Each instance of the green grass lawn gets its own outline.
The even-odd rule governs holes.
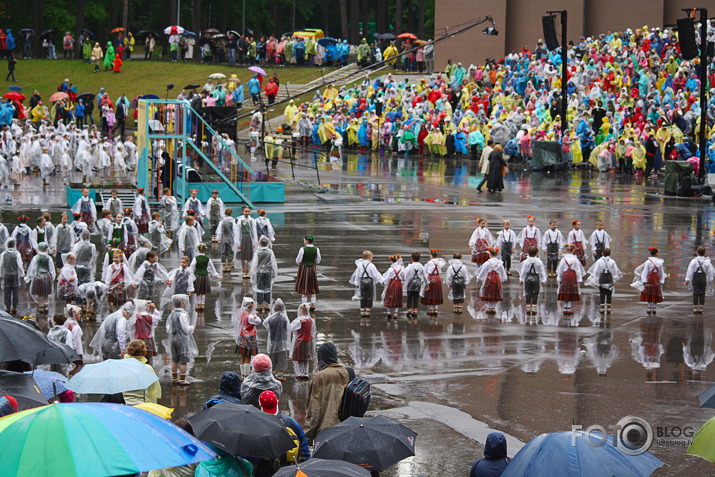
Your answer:
[[[175,83],[175,87],[169,94],[169,98],[176,98],[183,86],[194,82],[202,86],[210,74],[217,72],[224,73],[228,77],[235,73],[244,84],[251,78],[252,74],[246,67],[231,67],[227,65],[203,65],[199,63],[173,63],[165,61],[145,61],[141,59],[125,61],[120,73],[105,71],[103,67],[99,73],[93,73],[93,67],[80,60],[47,60],[43,59],[31,60],[20,59],[16,66],[15,76],[25,95],[29,97],[36,88],[45,101],[57,90],[57,86],[67,77],[76,86],[79,93],[88,92],[97,93],[103,86],[113,100],[123,93],[131,99],[138,95],[153,93],[164,99],[166,95],[166,83]],[[306,83],[320,76],[320,70],[316,68],[279,67],[274,69],[264,68],[269,75],[277,72],[282,85],[286,83]],[[7,87],[14,83],[6,82]],[[2,94],[8,91],[4,89]]]

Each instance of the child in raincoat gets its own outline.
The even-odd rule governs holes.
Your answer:
[[[164,225],[167,229],[167,233],[170,238],[174,238],[173,234],[179,227],[179,214],[177,201],[175,197],[171,195],[171,190],[165,187],[162,192],[162,196],[161,201],[164,208],[164,214],[163,219]]]
[[[166,231],[164,224],[161,220],[161,216],[159,212],[152,212],[152,219],[149,223],[148,227],[149,237],[153,251],[160,255],[169,250],[173,241],[166,236]]]
[[[198,352],[193,336],[194,327],[190,323],[190,318],[187,310],[189,306],[189,300],[188,296],[180,294],[172,295],[172,310],[167,319],[166,324],[166,328],[170,345],[172,380],[173,385],[187,386],[191,383],[187,379],[187,365],[191,359]]]
[[[437,307],[443,303],[443,297],[441,273],[441,268],[445,266],[445,261],[439,257],[439,249],[430,249],[430,259],[424,267],[424,271],[426,278],[426,283],[422,297],[421,303],[429,307],[427,315],[438,315]]]
[[[383,305],[388,309],[388,323],[391,318],[397,319],[400,308],[403,306],[403,292],[405,276],[402,258],[399,254],[394,256],[390,256],[391,264],[390,268],[383,274],[383,281],[384,287],[382,297]]]
[[[258,216],[255,220],[256,229],[256,233],[259,239],[263,236],[268,238],[271,244],[275,241],[275,232],[265,210],[259,208],[258,212]]]
[[[297,317],[290,325],[289,329],[293,334],[292,361],[293,361],[296,378],[301,379],[308,379],[309,375],[309,365],[315,355],[315,339],[317,332],[315,321],[310,315],[309,307],[307,303],[303,303],[298,307]]]
[[[171,283],[168,274],[163,266],[157,263],[157,253],[150,249],[146,254],[146,259],[139,265],[134,274],[134,284],[138,289],[138,298],[144,300],[152,300],[154,295],[156,281],[164,281],[169,287]]]
[[[109,296],[110,312],[113,308],[118,308],[124,305],[127,301],[127,288],[136,288],[132,274],[127,264],[122,261],[123,255],[121,251],[115,250],[112,255],[112,264],[104,269],[102,280],[108,288]]]
[[[205,307],[206,294],[211,293],[210,275],[221,280],[224,278],[218,274],[210,258],[205,254],[207,247],[205,243],[200,243],[197,248],[198,252],[193,259],[188,270],[194,275],[195,279],[196,311],[203,311]]]
[[[366,319],[370,317],[371,310],[376,294],[376,284],[383,284],[383,277],[379,273],[372,261],[373,255],[371,251],[366,250],[362,254],[362,258],[355,261],[356,268],[349,281],[349,283],[355,286],[356,288],[353,300],[360,300],[360,304],[361,324],[366,324]]]
[[[58,279],[57,294],[58,300],[63,300],[69,305],[77,295],[78,280],[75,268],[76,257],[71,253],[66,253],[65,257],[61,258],[64,264],[60,271]]]
[[[461,253],[455,252],[452,259],[449,260],[449,265],[446,272],[445,281],[446,285],[450,288],[450,292],[448,298],[453,301],[453,312],[460,315],[463,311],[463,305],[465,298],[465,290],[472,278],[467,267],[463,262]]]
[[[259,242],[259,246],[255,251],[250,270],[250,274],[254,292],[256,293],[257,311],[261,312],[265,309],[266,312],[270,309],[271,295],[274,280],[276,279],[278,272],[277,262],[274,253],[270,247],[270,243],[267,237],[262,236]]]
[[[26,283],[30,284],[29,294],[38,305],[38,312],[48,312],[48,307],[49,297],[52,293],[54,280],[56,275],[56,269],[53,261],[48,253],[49,247],[46,242],[41,242],[38,246],[38,253],[33,258],[28,268],[25,278]]]
[[[216,239],[220,248],[222,265],[224,274],[231,274],[234,259],[238,250],[238,242],[236,234],[236,222],[232,216],[233,212],[231,208],[226,208],[224,212],[224,217],[219,223],[216,229]]]
[[[542,284],[546,283],[548,278],[542,261],[537,256],[538,252],[538,248],[532,245],[528,251],[528,256],[524,261],[520,262],[518,269],[520,283],[522,283],[525,297],[527,315],[533,315],[537,313],[537,305],[539,292]]]
[[[507,281],[507,275],[502,263],[498,256],[499,252],[498,248],[494,247],[489,247],[490,259],[481,266],[477,273],[476,280],[482,283],[480,294],[481,301],[487,302],[487,314],[496,314],[496,302],[503,301],[502,290],[502,283]]]
[[[241,356],[240,365],[241,374],[246,378],[251,372],[251,359],[258,353],[257,348],[256,330],[255,326],[261,324],[261,319],[254,314],[255,307],[255,303],[250,297],[244,297],[241,308],[232,317],[234,328],[236,332],[236,352]]]
[[[290,342],[289,327],[290,323],[284,303],[281,298],[277,298],[273,305],[273,310],[263,322],[263,326],[268,330],[267,349],[267,353],[273,364],[273,369],[275,377],[281,382],[285,382],[284,374],[287,364],[287,356],[286,352],[290,349]]]
[[[158,354],[156,345],[155,334],[155,329],[161,319],[161,313],[157,310],[155,305],[150,301],[138,299],[134,300],[135,308],[135,312],[128,320],[128,327],[133,338],[144,342],[146,346],[146,357],[150,359]]]
[[[600,258],[589,268],[588,272],[591,276],[586,280],[585,284],[598,289],[600,297],[600,314],[611,313],[612,296],[615,282],[623,277],[615,261],[610,257],[611,253],[611,249],[607,247],[602,249]]]
[[[31,230],[27,223],[30,218],[22,214],[18,219],[19,223],[12,232],[11,236],[15,241],[17,250],[20,252],[21,257],[24,267],[26,268],[30,262],[33,250],[31,240]]]
[[[659,257],[659,249],[655,247],[649,247],[650,257],[634,271],[634,280],[631,286],[641,291],[640,301],[648,303],[647,314],[656,314],[657,303],[663,302],[662,286],[665,282],[667,276],[664,270],[664,260]]]
[[[212,242],[217,243],[217,229],[224,215],[225,207],[224,202],[219,197],[219,190],[215,189],[211,191],[211,195],[206,204],[206,210],[208,211],[210,228],[212,238]]]
[[[123,64],[120,53],[117,53],[114,58],[113,63],[113,70],[115,73],[119,73]]]
[[[256,233],[255,220],[250,216],[251,208],[245,204],[242,208],[242,215],[237,221],[237,228],[240,245],[240,258],[242,262],[243,278],[250,279],[250,265],[253,258],[254,249],[258,242],[258,238]]]
[[[582,282],[585,271],[581,262],[574,254],[575,248],[574,244],[566,244],[564,250],[564,255],[556,271],[559,288],[557,300],[564,302],[564,309],[563,313],[568,315],[573,314],[572,307],[572,303],[580,301],[580,290],[579,283]]]
[[[715,268],[711,263],[709,257],[705,257],[706,251],[704,246],[699,246],[696,251],[697,255],[689,264],[686,273],[684,283],[693,293],[693,314],[703,314],[705,296],[713,296],[713,280],[715,276]]]

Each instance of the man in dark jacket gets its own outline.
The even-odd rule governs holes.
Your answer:
[[[484,452],[484,459],[477,460],[473,464],[469,476],[472,477],[500,477],[510,460],[507,456],[507,445],[505,437],[501,432],[492,432],[487,437]]]
[[[208,409],[221,402],[227,402],[237,404],[241,404],[241,392],[240,394],[241,381],[240,377],[235,372],[227,371],[223,373],[220,384],[219,393],[209,398],[202,409]]]

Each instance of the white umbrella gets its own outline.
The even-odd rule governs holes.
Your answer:
[[[163,132],[164,128],[162,124],[159,120],[150,120],[149,119],[148,124],[149,129],[153,132]]]
[[[128,391],[146,390],[150,385],[158,380],[157,376],[145,365],[135,359],[111,359],[85,366],[67,382],[66,387],[76,393],[91,394],[115,394]]]
[[[165,34],[171,34],[171,30],[175,27],[177,30],[177,34],[183,34],[185,30],[183,27],[179,26],[168,26],[164,31]]]
[[[208,76],[211,79],[225,79],[226,77],[226,75],[222,73],[214,73]]]

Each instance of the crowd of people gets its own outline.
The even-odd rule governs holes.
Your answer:
[[[559,51],[549,51],[540,40],[533,51],[526,47],[499,60],[489,59],[483,64],[465,66],[449,60],[444,72],[424,78],[408,77],[398,81],[389,74],[385,77],[364,79],[351,87],[330,85],[303,104],[289,104],[284,111],[287,124],[298,133],[298,141],[316,146],[327,145],[338,135],[345,147],[358,150],[478,159],[490,140],[504,148],[504,154],[518,161],[529,161],[538,141],[558,141],[564,163],[589,162],[595,168],[649,177],[668,160],[690,160],[699,169],[698,137],[700,126],[700,81],[713,85],[712,74],[704,76],[698,59],[686,60],[681,56],[676,33],[668,29],[642,27],[582,39],[569,46],[567,97],[561,98],[561,59]],[[712,122],[715,118],[715,99],[707,100],[708,128],[708,151],[712,150]],[[561,101],[567,102],[567,131],[561,132]],[[708,40],[715,30],[710,27]]]

